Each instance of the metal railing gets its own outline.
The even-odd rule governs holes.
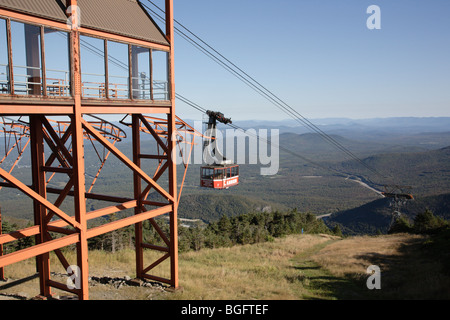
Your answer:
[[[22,66],[14,66],[14,93],[18,95],[40,94],[38,93],[34,93],[35,89],[32,88],[32,86],[39,86],[40,90],[42,89],[42,83],[40,82],[33,81],[34,78],[41,80],[41,68],[36,67]],[[34,77],[28,75],[28,70],[35,70],[39,71],[39,77]],[[25,74],[20,73],[24,72]]]
[[[129,87],[128,80],[129,82],[129,77],[110,75],[109,76],[108,82],[109,94],[109,98],[114,99],[129,99]]]
[[[82,73],[82,96],[86,98],[96,98],[103,99],[107,98],[106,91],[105,76],[104,74]],[[128,77],[118,76],[109,76],[110,80],[114,79],[118,80],[113,82],[108,82],[108,97],[112,99],[129,99],[128,81]]]
[[[132,83],[135,84],[131,90],[133,99],[144,100],[169,100],[168,81],[153,80],[153,89],[151,87],[149,78],[140,76],[142,77],[132,77]],[[82,73],[82,79],[89,79],[87,81],[82,80],[82,96],[86,98],[97,98],[102,99],[106,98],[105,74]],[[128,81],[129,77],[110,75],[109,78],[110,82],[108,83],[109,99],[130,99],[130,93]]]
[[[167,81],[155,80],[153,82],[153,86],[151,88],[150,79],[144,76],[138,77],[132,77],[133,84],[137,83],[133,89],[132,87],[133,98],[143,100],[159,100],[163,101],[165,100],[169,100],[169,94],[168,83]]]
[[[0,64],[0,94],[8,94],[10,93],[10,89],[9,72],[8,73],[9,66],[4,64]]]
[[[46,80],[47,96],[57,96],[66,97],[71,95],[70,84],[70,72],[65,70],[47,69],[46,72]]]
[[[153,99],[156,100],[169,100],[169,86],[168,81],[153,80]]]
[[[70,84],[70,72],[65,70],[46,69],[46,84],[42,84],[42,69],[37,67],[21,66],[14,66],[14,94],[21,95],[43,95],[45,85],[47,96],[58,97],[66,97],[71,95]],[[158,100],[160,101],[169,100],[169,86],[168,81],[154,80],[152,86],[148,77],[142,76],[132,78],[133,84],[131,91],[133,99],[144,100]],[[82,73],[82,79],[88,79],[82,82],[82,97],[87,98],[107,99],[106,93],[105,74]],[[109,99],[130,99],[130,94],[128,77],[109,75],[108,93]],[[9,78],[9,66],[4,64],[0,64],[0,94],[11,94],[11,82]],[[35,77],[28,74],[32,70],[40,75]]]
[[[14,93],[20,95],[41,95],[44,91],[44,86],[42,82],[42,69],[37,67],[21,66],[14,66]],[[65,70],[47,69],[46,71],[47,77],[45,86],[47,90],[47,95],[52,96],[70,96],[70,72]],[[0,64],[0,94],[11,94],[11,83],[9,77],[9,66],[4,64]],[[34,77],[26,73],[30,70],[34,70],[39,71],[39,77]],[[39,89],[31,88],[34,86]]]

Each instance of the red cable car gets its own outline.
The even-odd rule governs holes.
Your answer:
[[[217,189],[228,189],[228,188],[239,184],[239,166],[226,159],[217,148],[215,138],[216,140],[217,122],[218,121],[225,124],[231,123],[231,119],[225,118],[222,113],[207,110],[208,119],[206,135],[206,139],[204,143],[204,156],[208,155],[210,161],[206,161],[211,164],[201,168],[200,177],[200,186],[203,187]]]
[[[239,184],[239,165],[232,165],[222,166],[214,165],[212,166],[206,166],[201,168],[201,179],[200,183],[201,187],[204,187],[218,189],[227,189],[230,187],[235,186]]]
[[[386,185],[384,186],[385,190],[382,194],[383,196],[388,198],[392,198],[396,200],[401,199],[410,200],[414,200],[414,196],[410,193],[405,190],[410,190],[413,188],[410,186],[390,185]]]

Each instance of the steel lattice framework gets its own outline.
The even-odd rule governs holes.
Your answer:
[[[0,17],[6,20],[7,30],[9,69],[9,92],[0,94],[0,110],[2,134],[10,143],[0,163],[1,186],[15,188],[33,200],[34,226],[7,234],[0,234],[0,246],[25,237],[35,237],[35,244],[25,249],[6,254],[0,250],[0,269],[23,260],[35,257],[40,281],[40,297],[52,297],[52,287],[76,294],[79,299],[89,299],[88,270],[88,239],[131,225],[135,225],[136,278],[154,280],[166,283],[176,290],[179,286],[178,275],[178,240],[177,213],[179,197],[177,178],[176,161],[172,154],[178,143],[190,143],[192,151],[193,139],[182,138],[187,134],[197,136],[198,132],[176,117],[175,113],[173,0],[165,0],[166,23],[164,35],[168,44],[154,43],[149,41],[79,25],[76,10],[67,10],[69,23],[64,23],[0,6]],[[83,96],[80,65],[80,34],[127,44],[129,49],[129,87],[134,88],[135,84],[132,76],[134,59],[133,52],[135,46],[166,52],[168,57],[168,100],[137,100],[131,93],[128,99],[115,99],[107,95],[102,99],[88,99]],[[44,71],[41,80],[45,84],[40,88],[33,87],[37,80],[29,81],[30,95],[15,95],[13,61],[11,46],[11,21],[19,21],[40,28],[41,50],[31,50],[45,56],[43,42],[44,28],[63,31],[69,34],[71,85],[63,90],[70,89],[70,95],[50,95]],[[115,157],[128,168],[133,180],[133,196],[129,198],[91,192],[92,188],[105,162],[110,155]],[[72,289],[65,284],[54,281],[51,277],[50,252],[54,252],[65,269],[74,264],[79,268],[79,286]],[[118,114],[127,115],[127,125],[131,128],[132,154],[131,158],[118,149],[116,143],[125,137],[120,128],[101,119],[105,114]],[[101,164],[93,181],[87,188],[85,173],[85,145],[92,143],[107,150],[102,156],[98,153]],[[14,167],[29,144],[31,160],[31,186],[14,176]],[[145,220],[149,220],[161,237],[166,246],[144,243],[142,227]],[[88,227],[88,221],[130,209],[134,210],[134,214],[94,227]],[[150,134],[157,143],[157,150],[151,154],[142,154],[141,148],[143,134]],[[170,277],[163,277],[152,274],[153,269],[166,260],[170,261]],[[168,214],[170,223],[170,233],[165,235],[154,218]],[[144,261],[144,249],[152,249],[161,253],[161,257],[146,265]],[[76,261],[69,263],[61,249],[70,245],[76,245]],[[48,182],[56,175],[66,176],[66,184],[61,188],[49,187]],[[88,211],[86,204],[87,199],[93,199],[109,204],[99,209]],[[140,163],[147,159],[158,160],[154,173],[148,173]],[[18,150],[18,156],[9,167],[5,168],[5,159],[13,154],[14,149]],[[157,192],[163,200],[157,201],[146,200],[151,190]],[[66,212],[60,206],[71,198],[72,213]],[[167,185],[159,183],[159,178],[165,173],[169,179]],[[77,6],[77,0],[68,0],[67,6]],[[56,194],[56,200],[50,201],[49,194]],[[38,90],[43,90],[38,94],[32,94]],[[65,120],[54,120],[63,116]]]

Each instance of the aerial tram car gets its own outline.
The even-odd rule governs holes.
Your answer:
[[[208,165],[201,167],[200,176],[200,186],[206,188],[219,189],[227,189],[239,184],[239,165],[233,164],[232,160],[229,160],[224,157],[217,146],[217,122],[220,122],[224,124],[231,124],[232,122],[230,118],[225,118],[223,114],[219,112],[209,111],[209,109],[206,113],[208,117],[207,126],[204,136],[203,154]]]
[[[381,193],[383,194],[382,195],[387,198],[391,198],[397,200],[402,200],[400,199],[407,200],[414,200],[414,196],[412,195],[410,191],[413,188],[409,186],[390,185],[384,185],[385,191]]]

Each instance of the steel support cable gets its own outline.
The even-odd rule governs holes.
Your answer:
[[[224,56],[195,34],[183,25],[174,19],[175,22],[209,48],[243,74],[252,81],[264,91],[268,93],[268,94],[293,112],[297,114],[297,116],[286,112],[295,118],[299,117],[301,124],[305,125],[314,131],[315,131],[327,139],[334,144],[340,144],[329,136],[290,106],[274,94],[259,82],[240,68],[235,64]],[[208,51],[202,47],[195,41],[177,28],[175,27],[176,31],[180,32],[180,36],[181,35],[192,44],[198,48],[204,53],[212,57],[221,64],[226,66],[226,68],[231,69],[231,67],[227,66],[215,56]],[[160,19],[163,23],[164,19],[151,9],[144,5],[144,6]],[[147,0],[151,3],[163,13],[165,12],[151,1]],[[243,76],[239,75],[238,76],[243,78]],[[234,73],[238,74],[235,70]],[[288,110],[284,109],[286,111]]]
[[[218,63],[228,71],[237,77],[252,89],[269,101],[280,106],[285,112],[296,120],[299,121],[292,113],[281,105],[270,96],[263,92],[248,80],[223,62],[213,54],[212,54],[191,38],[177,28],[174,29],[179,35],[217,63]],[[281,146],[273,144],[272,142],[251,133],[247,132],[247,134],[252,135],[260,139],[264,140],[271,145],[277,147],[281,150],[317,167],[336,173],[343,176],[347,176],[347,175],[334,169],[328,168],[299,154]],[[205,114],[207,110],[183,96],[177,93],[176,94],[176,98],[193,108]],[[84,41],[80,44],[93,53],[99,56],[103,54],[101,50]],[[108,55],[114,64],[124,69],[128,69],[128,65]],[[149,10],[161,21],[164,22],[164,19],[151,9],[144,5]],[[245,131],[244,129],[233,124],[226,124],[235,129]],[[301,122],[300,123],[309,127],[309,125]],[[97,53],[92,51],[97,50]],[[315,130],[310,127],[310,129]]]
[[[240,130],[246,134],[256,137],[256,138],[264,141],[272,146],[276,147],[280,149],[309,163],[313,165],[321,168],[325,170],[331,171],[338,174],[346,176],[346,175],[336,170],[322,166],[322,165],[296,153],[291,150],[278,145],[273,143],[273,142],[259,136],[259,135],[249,132],[242,128],[234,124],[225,124],[228,126],[236,130]],[[207,110],[203,108],[197,104],[185,98],[181,95],[176,95],[180,100],[203,113],[206,113]]]
[[[334,173],[339,175],[347,177],[348,175],[337,170],[333,169],[329,167],[326,167],[316,162],[297,153],[296,153],[289,149],[276,144],[251,132],[249,132],[242,128],[234,124],[225,124],[228,126],[236,130],[240,130],[246,134],[253,136],[260,140],[264,141],[270,145],[278,148],[281,150],[315,166]],[[203,113],[206,113],[207,110],[203,108],[197,104],[182,96],[177,94],[177,98],[192,107],[198,110]]]
[[[292,151],[292,150],[285,148],[257,135],[247,131],[241,127],[237,126],[237,125],[229,123],[225,125],[237,130],[240,130],[246,134],[253,136],[260,140],[264,141],[270,145],[276,147],[285,152],[301,159],[302,160],[315,166],[331,172],[339,174],[339,175],[348,176],[348,175],[331,168],[323,166],[320,164],[312,160]],[[186,98],[181,95],[177,94],[177,98],[192,107],[198,110],[203,113],[206,113],[207,110],[195,103]]]
[[[268,100],[278,105],[289,115],[302,124],[308,127],[326,139],[331,143],[335,145],[352,157],[357,157],[350,152],[351,151],[345,149],[341,144],[325,133],[319,128],[278,97],[268,89],[228,59],[183,25],[176,20],[173,20],[194,37],[209,48],[243,74],[257,85],[251,84],[255,88],[259,87],[259,90],[265,91],[268,95],[266,98],[270,96]],[[181,35],[204,53],[208,55],[234,73],[239,77],[250,84],[249,80],[244,79],[244,77],[224,63],[213,54],[205,49],[195,41],[177,28],[175,28],[179,33]],[[164,23],[164,19],[151,9],[144,5],[149,10],[159,18]],[[147,0],[162,12],[165,12],[151,1]],[[283,104],[284,106],[279,105],[279,103]]]
[[[320,168],[324,170],[332,172],[341,176],[347,177],[348,175],[337,170],[322,165],[293,151],[289,149],[276,144],[269,140],[261,137],[258,135],[251,132],[246,131],[242,128],[233,124],[226,124],[229,126],[237,130],[242,130],[245,134],[253,136],[260,140],[264,141],[272,146],[276,147],[283,151],[304,161],[311,164],[312,165]]]
[[[217,51],[196,35],[191,31],[176,20],[173,20],[184,29],[208,47],[239,71],[237,71],[219,59],[215,54],[210,52],[186,34],[175,27],[176,32],[195,47],[219,64],[257,92],[298,122],[316,133],[329,143],[333,145],[346,154],[351,158],[361,164],[373,173],[382,177],[385,176],[375,169],[369,166],[362,160],[340,143],[324,132],[310,121],[265,87]],[[142,5],[151,12],[164,23],[164,19],[146,5]],[[148,1],[162,12],[165,12],[151,1],[148,0]]]
[[[322,165],[296,153],[291,150],[278,145],[273,143],[273,142],[261,137],[258,135],[247,131],[241,127],[234,124],[225,124],[228,126],[236,130],[240,130],[246,134],[256,137],[256,138],[264,141],[272,146],[276,147],[282,150],[307,162],[326,170],[328,170],[341,175],[346,175],[333,169],[322,166]],[[186,98],[181,95],[177,94],[177,98],[192,107],[198,110],[203,113],[206,113],[207,110],[195,103]]]
[[[81,40],[80,42],[82,47],[83,47],[92,53],[98,56],[103,58],[104,54],[102,50],[96,47],[85,41]],[[206,113],[207,110],[201,107],[197,104],[182,96],[176,93],[176,98],[189,105],[194,108],[203,113]],[[108,54],[108,59],[111,59],[111,62],[117,66],[125,70],[128,70],[128,65],[125,63]],[[145,79],[148,79],[147,75]]]
[[[176,33],[196,48],[215,62],[222,66],[225,70],[229,72],[243,82],[253,90],[271,102],[277,104],[271,97],[267,95],[259,89],[252,83],[247,79],[221,60],[216,56],[212,53],[203,47],[197,42],[179,29],[175,27],[175,33]],[[153,14],[157,18],[162,22],[164,22],[164,18],[159,15],[154,11],[147,6],[143,4],[143,6]]]
[[[317,133],[329,142],[333,144],[348,155],[361,163],[370,170],[375,173],[381,175],[366,165],[363,161],[359,159],[355,156],[348,153],[349,151],[342,146],[333,141],[333,139],[324,133],[316,130],[311,124],[307,122],[303,122],[294,114],[283,106],[278,102],[257,87],[247,79],[231,68],[213,54],[204,48],[194,40],[190,37],[185,34],[175,27],[175,31],[187,41],[191,43],[195,47],[212,59],[241,80],[251,88],[268,100],[276,105],[278,105],[283,111],[302,124],[305,125]],[[151,11],[160,21],[164,22],[164,19],[151,9],[144,5],[147,9]],[[320,167],[325,168],[316,163],[299,155],[296,155],[303,159]],[[284,148],[280,148],[283,150],[291,154],[293,152]],[[183,26],[183,28],[189,31],[193,35],[198,38],[196,35]],[[199,39],[204,43],[204,40]],[[158,9],[163,12],[159,7]],[[180,23],[175,20],[175,22]],[[198,108],[195,109],[199,110]]]

